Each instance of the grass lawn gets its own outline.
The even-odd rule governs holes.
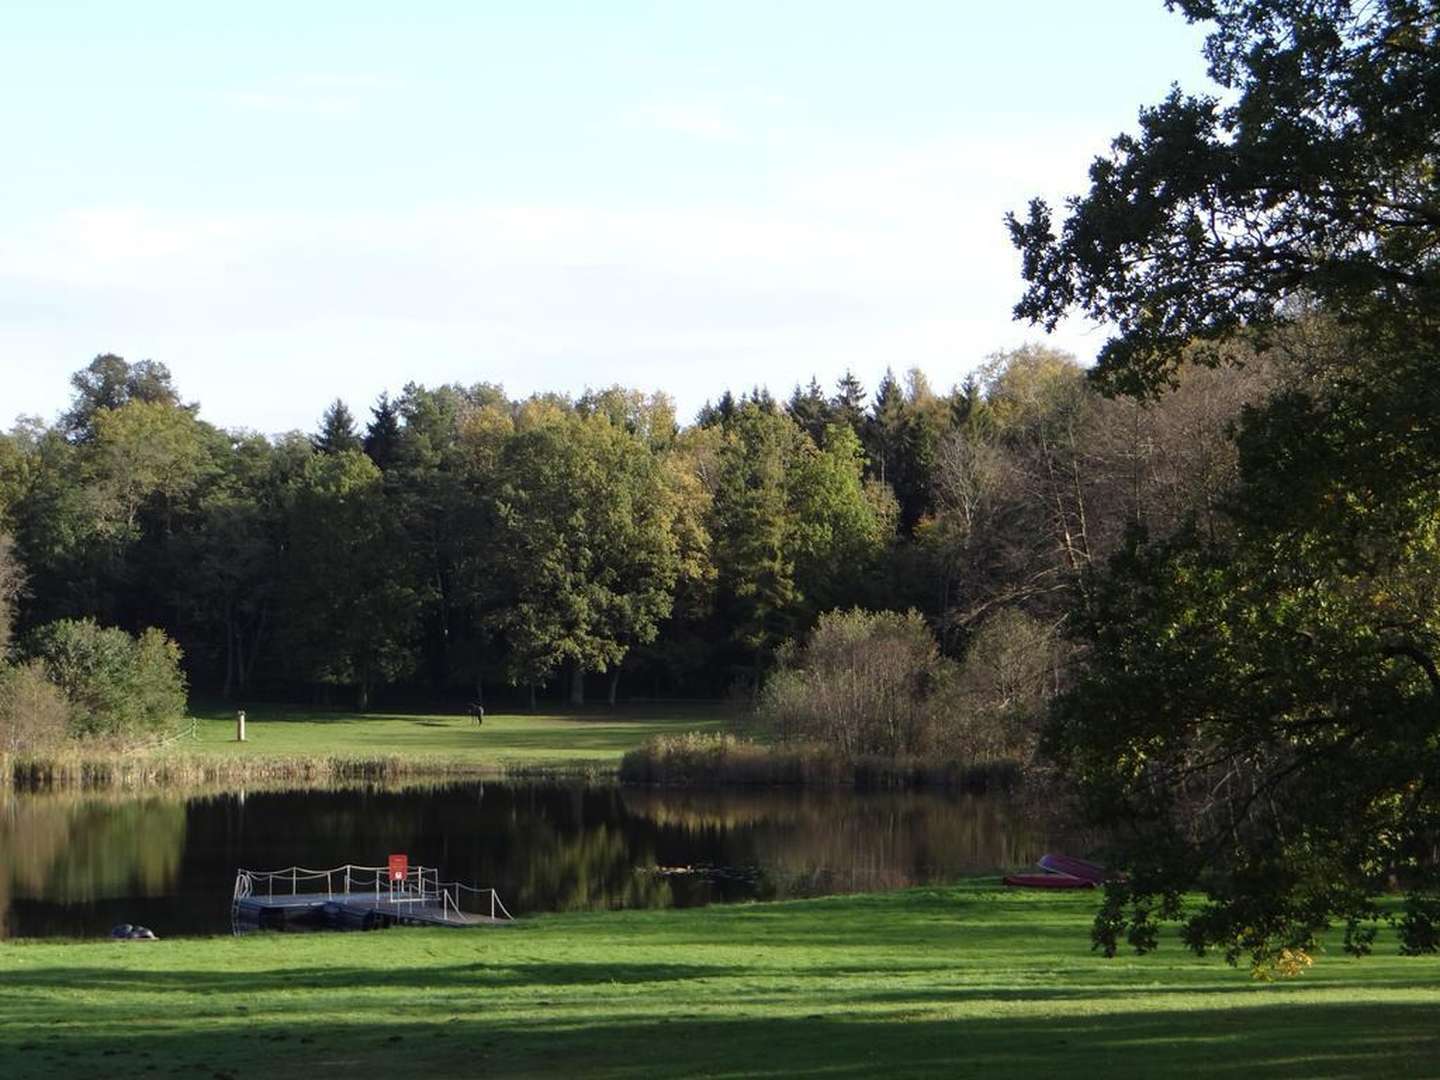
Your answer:
[[[1361,961],[1329,955],[1297,980],[1265,985],[1215,959],[1195,959],[1170,941],[1157,956],[1106,961],[1089,953],[1086,930],[1094,896],[1012,893],[980,881],[956,887],[796,902],[670,911],[547,915],[498,930],[396,930],[371,934],[275,935],[133,943],[0,944],[0,1077],[184,1075],[212,1077],[431,1076],[1045,1076],[1078,1069],[1081,1076],[1440,1076],[1440,958],[1402,959],[1384,937],[1380,955]]]
[[[341,756],[348,757],[396,756],[480,767],[510,765],[573,767],[592,765],[615,767],[624,753],[656,734],[722,730],[734,709],[720,705],[687,703],[590,708],[564,712],[489,712],[479,728],[465,715],[356,714],[259,707],[247,709],[247,742],[236,743],[234,711],[230,708],[198,709],[198,738],[173,744],[177,752],[260,758]]]

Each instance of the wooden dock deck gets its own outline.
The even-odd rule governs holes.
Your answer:
[[[418,925],[469,928],[501,926],[513,920],[494,890],[441,881],[435,868],[415,867],[398,880],[388,880],[387,868],[350,865],[324,870],[312,870],[296,867],[275,871],[238,870],[232,902],[232,930],[236,935],[256,929],[291,930],[327,929],[368,930],[400,925]]]

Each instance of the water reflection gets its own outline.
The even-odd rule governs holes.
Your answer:
[[[0,936],[103,935],[115,921],[141,922],[166,935],[227,932],[230,892],[236,867],[331,866],[346,862],[377,864],[390,852],[407,852],[413,862],[440,867],[444,876],[494,886],[516,913],[620,907],[659,907],[904,887],[1032,863],[1044,849],[1045,836],[1017,810],[998,799],[931,793],[631,789],[575,783],[473,783],[439,786],[133,797],[56,794],[13,795],[0,802]]]
[[[184,803],[166,798],[110,798],[60,793],[0,797],[0,936],[9,936],[15,907],[31,901],[47,904],[55,900],[93,907],[108,901],[135,897],[156,898],[169,895],[177,880],[186,838],[186,816]]]
[[[1044,852],[1044,834],[1013,806],[997,798],[929,793],[856,793],[832,790],[773,790],[753,792],[625,790],[622,796],[628,811],[690,841],[697,850],[713,849],[722,881],[731,876],[722,871],[754,867],[749,893],[760,900],[848,891],[887,889],[939,882],[1031,863]]]

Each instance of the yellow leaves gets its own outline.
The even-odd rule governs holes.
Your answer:
[[[1291,978],[1296,977],[1312,966],[1315,961],[1307,950],[1287,947],[1281,949],[1274,955],[1255,963],[1251,970],[1252,977],[1258,981],[1267,982],[1280,978]]]
[[[459,423],[459,436],[462,447],[468,452],[472,465],[481,470],[493,469],[506,439],[515,432],[515,423],[508,410],[496,404],[488,403],[476,408],[467,410],[461,417]]]

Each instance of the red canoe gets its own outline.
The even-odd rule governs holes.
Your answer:
[[[1096,884],[1103,884],[1109,876],[1105,868],[1087,861],[1061,854],[1046,854],[1038,861],[1038,865],[1049,871],[1078,878]]]
[[[1023,874],[1009,875],[1003,878],[1003,883],[1008,886],[1056,889],[1068,889],[1095,888],[1095,882],[1063,873],[1044,873],[1042,874]]]

